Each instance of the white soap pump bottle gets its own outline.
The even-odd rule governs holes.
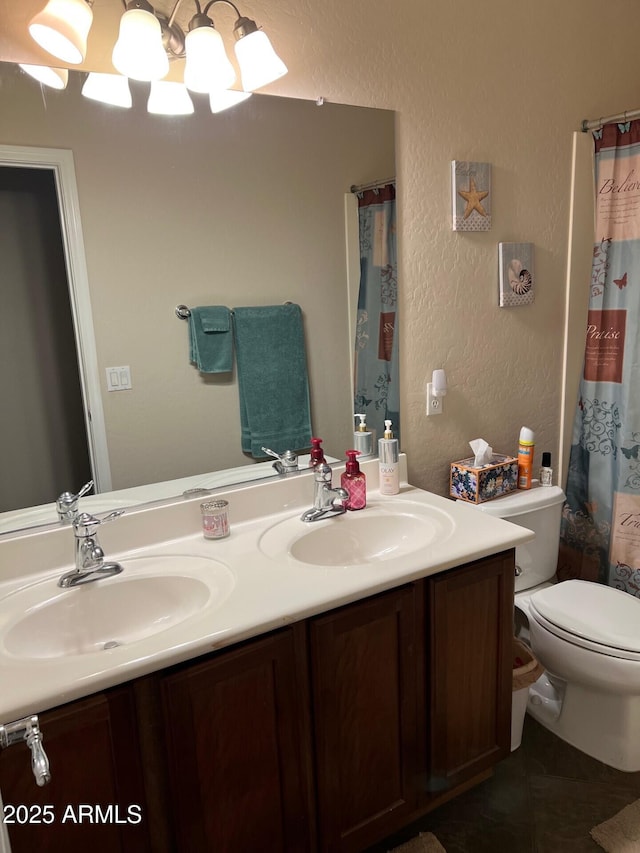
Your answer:
[[[394,495],[399,493],[399,455],[398,440],[394,438],[391,428],[392,424],[391,420],[385,420],[385,425],[384,438],[379,439],[378,443],[379,455],[379,490],[381,495]]]
[[[372,433],[367,429],[366,422],[366,413],[355,413],[353,417],[361,419],[354,433],[354,448],[360,453],[361,457],[373,455],[373,446]]]

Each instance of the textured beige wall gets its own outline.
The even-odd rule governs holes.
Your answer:
[[[396,139],[398,168],[403,449],[408,453],[410,478],[417,485],[437,491],[445,490],[449,461],[467,454],[467,440],[482,435],[501,451],[514,451],[521,424],[537,430],[539,452],[550,449],[558,459],[565,290],[573,133],[584,119],[640,107],[640,77],[636,41],[640,26],[640,4],[635,0],[569,0],[528,3],[497,0],[426,3],[421,0],[352,2],[297,0],[274,0],[251,7],[288,63],[290,74],[269,89],[273,92],[397,109]],[[488,161],[493,164],[493,227],[489,233],[465,234],[450,231],[450,161],[454,159]],[[534,306],[511,310],[497,309],[497,242],[530,241],[536,245],[537,296]],[[434,367],[446,368],[450,385],[442,417],[425,418],[424,385]]]

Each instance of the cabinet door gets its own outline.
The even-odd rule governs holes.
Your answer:
[[[427,786],[431,792],[445,791],[486,770],[510,753],[512,669],[511,642],[513,633],[514,551],[509,551],[430,578],[427,583],[429,631],[431,734],[431,770]]]
[[[169,751],[169,769],[175,820],[176,848],[179,853],[246,853],[250,851],[310,851],[312,834],[309,732],[305,735],[303,720],[303,686],[299,685],[293,639],[295,631],[288,629],[219,654],[200,664],[187,666],[162,678],[166,732]]]
[[[39,715],[45,750],[50,762],[52,780],[41,788],[37,787],[30,767],[30,754],[25,744],[15,744],[0,752],[0,787],[5,807],[5,819],[13,853],[87,853],[140,853],[150,850],[141,766],[137,745],[135,709],[131,690],[125,686]]]
[[[321,828],[321,848],[328,851],[359,851],[397,828],[411,812],[416,802],[418,758],[417,715],[416,592],[412,584],[342,608],[309,621],[312,670],[312,686],[317,768],[318,822]]]

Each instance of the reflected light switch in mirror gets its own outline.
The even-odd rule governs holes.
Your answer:
[[[121,366],[117,367],[110,367],[106,368],[107,382],[107,390],[110,391],[130,390],[132,388],[130,368],[129,366]]]

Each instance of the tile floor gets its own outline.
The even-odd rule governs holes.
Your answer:
[[[595,853],[603,851],[590,837],[589,829],[612,816],[626,805],[640,798],[640,773],[624,773],[608,767],[574,749],[526,715],[521,747],[496,767],[492,778],[428,815],[385,843],[373,847],[366,853],[383,853],[423,831],[433,831],[448,853]]]

